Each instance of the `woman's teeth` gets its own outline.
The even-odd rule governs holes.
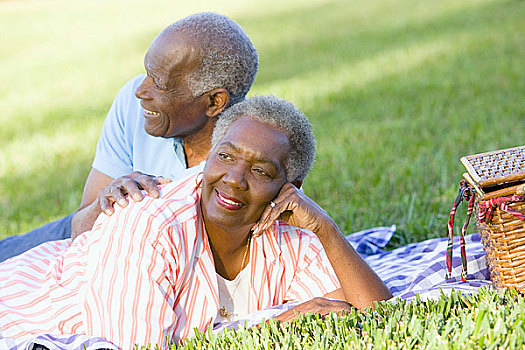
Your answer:
[[[238,206],[242,206],[245,204],[237,202],[226,198],[219,194],[220,199],[226,203],[232,205]]]

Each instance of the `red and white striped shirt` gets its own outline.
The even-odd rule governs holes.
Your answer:
[[[138,203],[131,201],[124,210],[117,207],[111,218],[101,215],[91,231],[84,233],[72,243],[68,240],[45,243],[19,256],[0,264],[0,336],[18,338],[40,333],[83,334],[102,337],[125,349],[131,349],[134,344],[158,344],[163,348],[170,340],[176,342],[194,334],[192,329],[204,330],[211,325],[219,308],[218,288],[212,252],[209,245],[199,207],[200,188],[196,188],[196,174],[185,179],[165,185],[162,189],[160,199],[147,198]],[[319,241],[315,235],[277,221],[272,228],[253,240],[250,250],[250,309],[259,310],[290,301],[307,300],[339,288],[339,283]]]

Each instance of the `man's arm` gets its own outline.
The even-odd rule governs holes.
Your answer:
[[[100,206],[98,204],[98,200],[96,200],[100,191],[109,185],[114,179],[93,168],[92,167],[85,184],[82,199],[79,208],[72,218],[71,227],[71,236],[73,240],[80,234],[91,229],[96,219],[101,212]]]
[[[156,198],[160,195],[157,185],[172,181],[166,178],[152,176],[136,172],[114,179],[97,170],[92,168],[86,182],[81,203],[79,208],[72,218],[72,240],[82,233],[91,229],[98,216],[103,212],[107,215],[112,215],[114,211],[113,206],[116,202],[122,207],[126,207],[128,203],[127,194],[135,201],[141,201],[143,198],[142,190],[146,190],[149,196]]]

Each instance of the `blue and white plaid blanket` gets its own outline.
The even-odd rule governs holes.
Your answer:
[[[396,229],[395,225],[390,227],[379,227],[354,233],[346,238],[383,280],[392,293],[394,303],[397,298],[406,299],[413,299],[417,293],[422,300],[438,297],[442,291],[446,293],[453,289],[466,293],[475,293],[480,286],[491,286],[484,252],[478,234],[466,235],[466,250],[468,262],[468,275],[467,282],[461,282],[461,260],[459,252],[459,239],[455,242],[454,247],[453,270],[451,279],[445,280],[446,263],[445,256],[447,242],[446,238],[438,238],[407,245],[388,252],[382,250],[390,240]],[[115,345],[100,338],[81,335],[54,335],[45,334],[23,341],[0,337],[0,349],[19,350],[31,350],[34,344],[44,345],[51,350],[78,350],[117,349]],[[289,303],[251,314],[247,318],[234,322],[226,322],[215,328],[216,333],[228,328],[244,325],[251,326],[257,324],[297,305],[297,303]]]

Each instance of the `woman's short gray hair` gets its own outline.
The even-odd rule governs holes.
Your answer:
[[[201,66],[186,78],[191,92],[196,97],[216,88],[225,88],[230,94],[229,106],[244,99],[254,81],[258,67],[258,58],[256,50],[251,40],[242,28],[234,21],[223,15],[209,12],[204,12],[191,15],[175,22],[166,28],[166,31],[181,31],[200,44]]]
[[[217,122],[212,137],[212,148],[214,148],[224,136],[232,123],[241,116],[247,115],[261,122],[275,127],[282,131],[287,135],[290,146],[290,152],[285,163],[285,168],[288,181],[300,180],[304,180],[313,165],[315,154],[315,139],[309,122],[306,116],[292,103],[282,99],[272,96],[255,96],[234,105],[223,112]]]

